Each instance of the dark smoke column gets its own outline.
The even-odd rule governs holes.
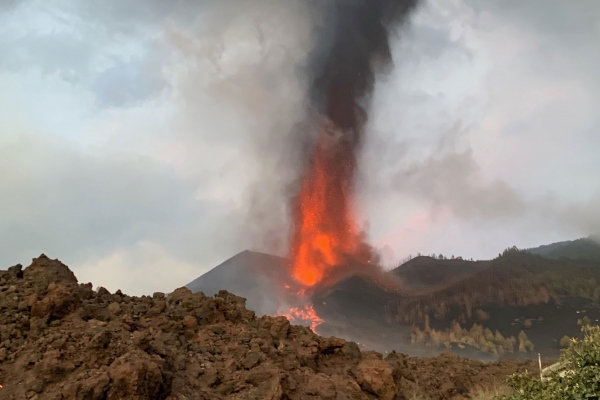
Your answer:
[[[376,71],[390,65],[392,61],[389,44],[389,29],[404,20],[417,4],[418,0],[334,0],[334,17],[328,18],[332,26],[325,26],[322,42],[331,44],[323,59],[315,60],[313,73],[316,78],[312,88],[311,97],[313,104],[329,121],[329,126],[322,127],[321,137],[310,157],[297,200],[295,211],[295,228],[292,244],[293,275],[300,282],[308,286],[312,286],[342,269],[344,261],[350,256],[364,262],[370,262],[372,257],[370,249],[363,241],[357,226],[352,204],[357,155],[363,136],[367,113],[361,102],[366,102],[373,90]]]
[[[335,16],[331,18],[335,26],[332,43],[320,73],[315,71],[316,78],[312,90],[313,98],[320,109],[339,129],[352,134],[350,144],[354,147],[360,144],[362,131],[367,115],[358,102],[365,99],[372,93],[375,79],[375,70],[384,68],[392,63],[389,41],[389,29],[402,22],[417,5],[418,0],[335,0]]]

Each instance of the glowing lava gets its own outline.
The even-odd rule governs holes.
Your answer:
[[[316,313],[312,305],[302,308],[294,307],[290,309],[287,313],[283,314],[291,323],[300,321],[305,322],[310,322],[311,324],[310,328],[316,335],[316,329],[320,324],[324,322]]]
[[[328,270],[337,266],[342,262],[344,255],[356,253],[361,239],[352,214],[351,199],[351,186],[355,164],[354,155],[349,145],[335,138],[335,132],[328,131],[324,133],[314,152],[312,161],[303,179],[297,200],[295,231],[292,240],[292,275],[300,283],[308,287],[314,286],[324,278]]]

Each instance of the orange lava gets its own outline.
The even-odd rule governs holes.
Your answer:
[[[337,267],[343,260],[343,255],[356,253],[361,239],[352,214],[351,199],[351,187],[355,165],[354,154],[348,145],[335,141],[330,132],[325,132],[314,152],[312,162],[302,181],[296,205],[295,230],[292,240],[292,276],[300,283],[308,287],[314,286],[325,278],[328,269]]]
[[[310,329],[316,334],[316,330],[317,326],[324,322],[316,313],[312,305],[303,308],[299,308],[295,307],[291,308],[287,313],[283,314],[291,323],[299,321],[310,322],[311,324]]]

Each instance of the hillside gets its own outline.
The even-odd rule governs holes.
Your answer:
[[[380,353],[360,350],[358,344],[333,337],[323,339],[305,327],[291,325],[284,317],[258,317],[245,308],[244,299],[222,290],[212,298],[181,287],[167,296],[161,293],[139,297],[128,296],[120,291],[112,293],[103,288],[93,292],[91,283],[81,284],[66,265],[42,255],[23,271],[20,265],[0,272],[0,394],[2,399],[158,400],[281,399],[300,400],[325,399],[387,400],[418,397],[431,400],[466,397],[473,388],[497,385],[513,372],[535,369],[534,363],[511,361],[483,363],[446,354],[436,358],[422,359],[391,352],[384,360]]]
[[[411,259],[391,271],[391,274],[400,278],[411,289],[416,290],[430,288],[440,288],[449,285],[474,274],[489,267],[490,261],[470,261],[459,259],[437,259],[427,256],[420,256]]]
[[[581,238],[576,240],[559,242],[541,246],[534,248],[526,249],[525,251],[543,256],[543,257],[555,259],[563,258],[577,259],[600,260],[600,236],[596,235],[593,235],[586,238]]]
[[[508,353],[525,355],[540,352],[550,357],[558,356],[560,339],[565,335],[578,337],[580,328],[577,323],[585,317],[594,322],[600,318],[600,262],[568,259],[553,260],[515,249],[511,249],[492,262],[490,267],[442,290],[422,295],[401,298],[391,307],[390,322],[403,326],[413,326],[412,342],[444,347],[454,343],[470,344],[490,353],[501,355]]]

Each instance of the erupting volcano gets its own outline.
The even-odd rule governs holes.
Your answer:
[[[333,40],[322,40],[331,46],[316,54],[326,54],[324,59],[317,57],[313,65],[321,67],[314,71],[315,78],[312,89],[312,105],[325,117],[326,123],[320,127],[320,134],[311,154],[307,154],[307,162],[294,209],[294,229],[291,244],[292,275],[295,280],[306,287],[313,287],[332,274],[339,275],[345,268],[349,257],[364,264],[370,263],[373,258],[372,252],[360,233],[353,207],[354,182],[357,169],[357,155],[363,139],[367,117],[365,104],[372,91],[375,78],[375,68],[391,64],[388,30],[393,23],[401,22],[416,4],[416,0],[360,0],[356,1],[338,0],[333,2],[333,15],[328,18],[334,24]],[[323,29],[324,35],[331,35],[331,29]]]

